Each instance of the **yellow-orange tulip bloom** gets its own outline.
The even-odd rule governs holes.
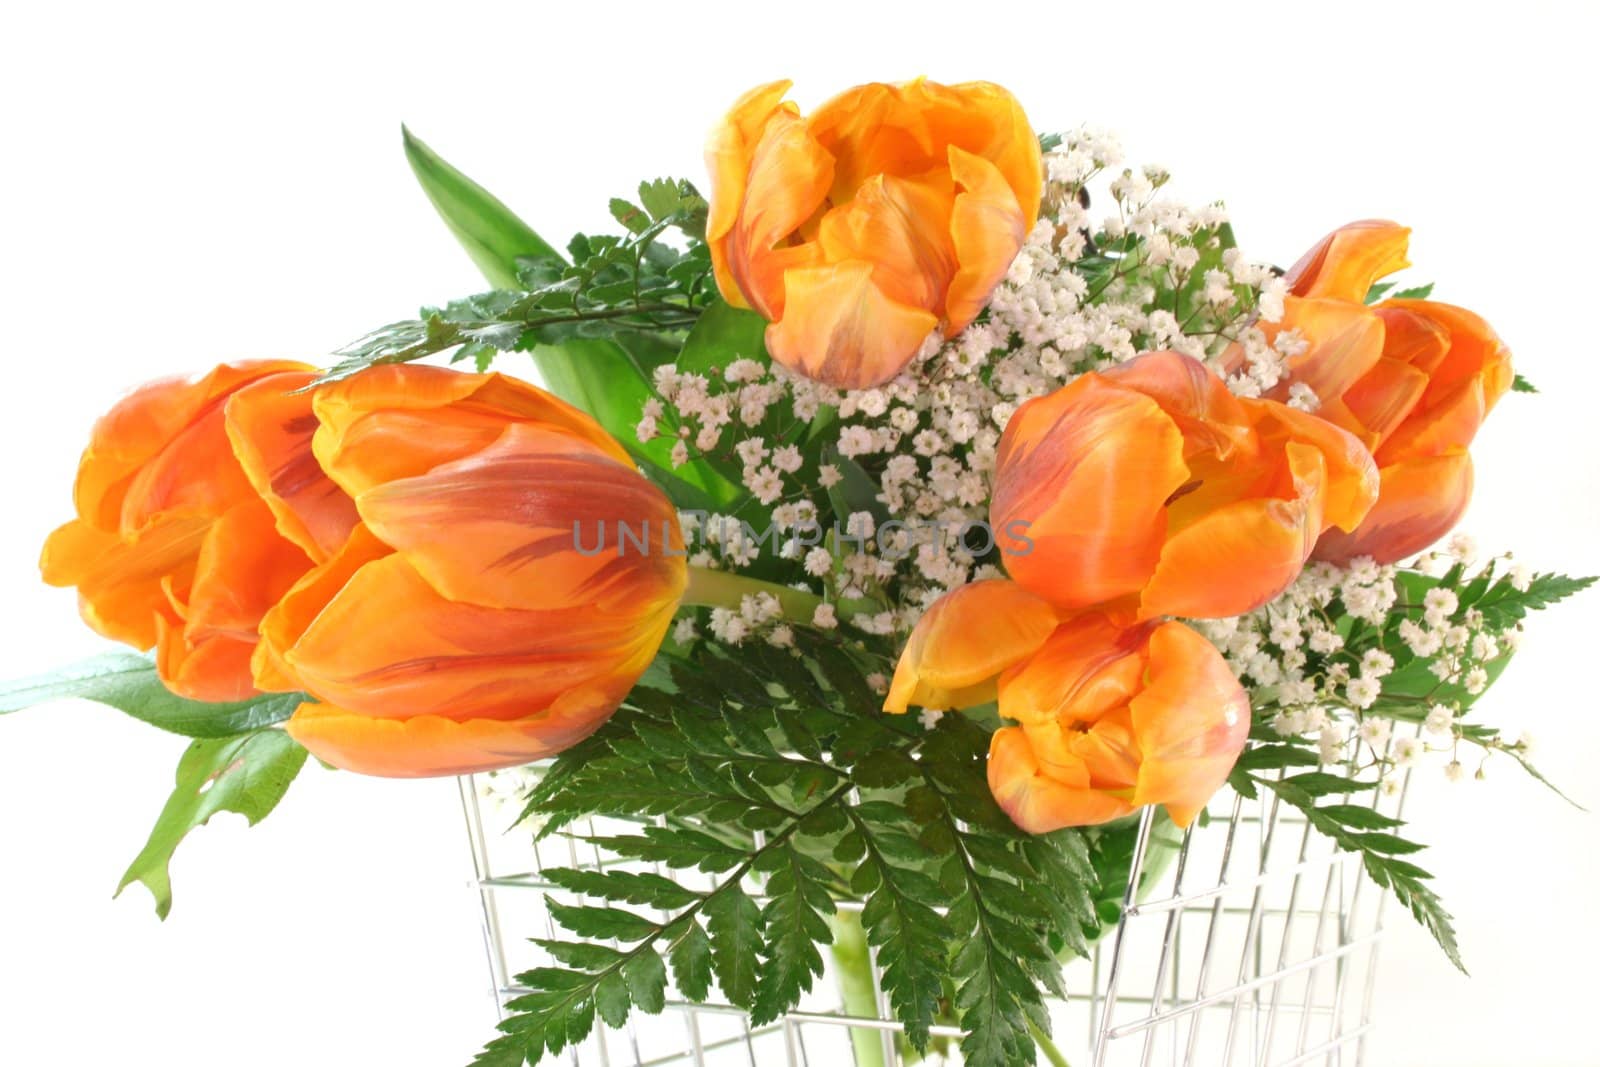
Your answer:
[[[312,447],[319,465],[355,502],[361,522],[339,551],[295,584],[263,621],[255,667],[262,687],[306,690],[320,702],[303,704],[286,726],[293,737],[326,762],[363,773],[404,777],[463,773],[530,762],[569,747],[606,720],[653,658],[684,590],[687,573],[675,510],[665,496],[637,472],[625,451],[586,415],[538,389],[510,378],[418,366],[376,367],[312,394],[317,424]]]
[[[1180,623],[1151,621],[1124,628],[1104,613],[1091,611],[1059,622],[1055,608],[1011,581],[987,580],[960,587],[935,602],[915,628],[900,661],[885,704],[886,711],[904,712],[912,703],[940,709],[968,707],[998,699],[1000,716],[1017,724],[1000,728],[992,739],[987,776],[993,796],[1019,827],[1034,833],[1107,821],[1147,804],[1162,804],[1179,825],[1187,825],[1226,779],[1247,738],[1250,716],[1247,696],[1213,645]]]
[[[1148,622],[1127,630],[1118,627],[1100,613],[1090,613],[1061,626],[1032,658],[1007,673],[999,683],[1000,715],[1019,724],[997,730],[992,740],[987,774],[992,794],[1020,828],[1035,833],[1102,822],[1146,805],[1162,804],[1177,826],[1187,826],[1225,782],[1247,739],[1250,721],[1249,699],[1215,646],[1179,622]]]
[[[52,585],[78,587],[82,616],[96,631],[140,649],[157,648],[157,669],[168,688],[191,698],[216,701],[239,699],[254,694],[250,664],[261,617],[312,564],[317,545],[292,531],[316,529],[330,542],[340,541],[355,519],[351,503],[310,464],[310,398],[290,395],[316,376],[306,365],[286,361],[220,365],[201,379],[155,381],[129,394],[96,423],[80,464],[74,493],[78,517],[50,534],[41,556],[42,577]],[[264,503],[254,486],[276,480],[286,495]]]
[[[996,85],[980,82],[946,86],[919,79],[903,85],[867,84],[844,92],[804,119],[795,104],[783,101],[789,81],[760,86],[742,97],[712,136],[706,155],[713,182],[707,236],[720,289],[730,304],[753,308],[770,321],[765,342],[773,358],[792,370],[836,386],[859,388],[885,382],[906,366],[936,326],[950,337],[974,320],[1011,264],[1038,216],[1043,167],[1038,141],[1015,97]]]
[[[1273,401],[1239,399],[1203,364],[1179,353],[1155,352],[1080,379],[1018,408],[999,443],[990,515],[1008,572],[1019,584],[1063,611],[1103,606],[1130,618],[1231,616],[1256,609],[1293,582],[1324,529],[1354,529],[1372,505],[1379,484],[1372,458],[1355,437],[1320,419]]]
[[[1295,328],[1308,344],[1304,351],[1287,362],[1287,375],[1271,395],[1282,398],[1294,384],[1307,384],[1321,400],[1316,414],[1356,435],[1374,454],[1382,478],[1378,503],[1355,531],[1328,531],[1316,549],[1317,558],[1339,561],[1366,554],[1386,564],[1421,551],[1449,531],[1469,503],[1474,474],[1468,448],[1484,418],[1513,382],[1510,353],[1486,322],[1466,309],[1434,301],[1391,299],[1369,308],[1364,300],[1375,281],[1405,266],[1409,230],[1392,222],[1366,221],[1348,225],[1327,236],[1291,269],[1284,321],[1267,332]]]

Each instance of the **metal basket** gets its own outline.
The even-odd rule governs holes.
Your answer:
[[[1181,839],[1165,843],[1151,808],[1140,819],[1122,918],[1087,958],[1067,966],[1067,989],[1083,993],[1050,1005],[1055,1042],[1075,1066],[1165,1065],[1287,1067],[1294,1064],[1352,1065],[1363,1062],[1372,1025],[1373,990],[1387,894],[1365,876],[1356,857],[1340,850],[1269,793],[1251,801],[1225,790]],[[723,1004],[690,1004],[668,992],[667,1010],[658,1016],[633,1015],[623,1030],[597,1030],[557,1061],[579,1067],[694,1065],[698,1067],[810,1067],[862,1063],[856,1044],[870,1038],[885,1065],[959,1063],[959,1029],[935,1025],[934,1038],[950,1038],[947,1052],[918,1060],[897,1053],[895,1022],[872,969],[878,1011],[872,1017],[844,1012],[831,968],[794,1012],[764,1027],[751,1027],[743,1011]],[[460,780],[497,1008],[522,991],[510,976],[547,961],[528,938],[557,936],[544,904],[544,866],[595,866],[612,862],[569,837],[532,844],[532,833],[487,836],[479,782]],[[1397,816],[1405,791],[1372,803]],[[700,890],[696,874],[652,868]],[[1168,847],[1174,852],[1164,870],[1154,857]]]

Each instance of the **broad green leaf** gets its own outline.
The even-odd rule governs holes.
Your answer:
[[[561,260],[561,255],[503,203],[441,157],[402,126],[406,158],[428,198],[485,277],[496,287],[519,289],[518,258],[545,258]]]
[[[750,310],[737,308],[717,300],[706,308],[690,331],[676,360],[677,367],[681,372],[705,374],[714,368],[721,370],[740,357],[767,363],[764,341],[766,322],[759,314]]]
[[[45,674],[0,685],[0,713],[13,712],[34,705],[71,698],[85,699],[113,707],[135,718],[168,731],[190,737],[224,738],[286,720],[306,698],[300,693],[273,693],[238,702],[209,703],[192,700],[174,694],[160,682],[154,662],[141,654],[112,652]]]
[[[178,765],[175,789],[160,814],[148,840],[119,883],[117,893],[135,881],[143,882],[154,896],[158,917],[166,918],[172,902],[169,868],[170,859],[185,836],[220,810],[241,813],[253,826],[273,810],[306,760],[307,751],[280,729],[264,729],[230,737],[197,739],[189,745]]]
[[[646,401],[656,396],[652,382],[627,350],[613,340],[601,338],[573,338],[558,344],[538,345],[530,351],[547,389],[590,414],[643,464],[648,465],[652,477],[679,507],[707,510],[723,509],[744,494],[743,488],[702,462],[692,462],[673,469],[669,457],[673,441],[662,438],[640,445],[635,432]]]

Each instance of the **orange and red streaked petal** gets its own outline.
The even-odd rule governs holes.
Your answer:
[[[954,336],[978,317],[996,286],[1005,276],[1027,237],[1028,220],[1015,192],[995,163],[953,144],[949,149],[949,169],[961,191],[955,197],[949,221],[952,244],[959,269],[950,281],[944,303],[946,336]]]
[[[450,601],[442,597],[397,553],[361,566],[283,655],[290,674],[317,696],[351,711],[382,718],[406,718],[432,712],[462,721],[473,718],[514,719],[574,694],[621,689],[618,699],[641,673],[666,632],[675,604],[654,611],[602,612],[591,607],[544,610],[511,610]]]
[[[1166,528],[1165,503],[1188,479],[1183,437],[1175,423],[1153,399],[1091,373],[1052,394],[1026,402],[1013,417],[1000,442],[990,512],[1007,571],[1022,585],[1064,610],[1101,604],[1139,591],[1155,570]]]
[[[903,714],[911,704],[938,709],[983,704],[995,698],[995,682],[1002,672],[1039,649],[1056,625],[1056,614],[1050,605],[1009,580],[993,579],[974,582],[954,589],[935,602],[918,621],[899,660],[883,707],[886,711]]]
[[[265,691],[292,691],[305,687],[283,656],[300,638],[315,619],[362,566],[391,554],[393,549],[373,535],[364,525],[358,524],[338,551],[327,560],[306,572],[264,615],[259,625],[260,639],[252,660],[252,669],[256,686]]]
[[[377,537],[397,549],[437,592],[449,599],[497,608],[591,606],[602,612],[622,610],[631,604],[644,612],[679,599],[687,576],[676,511],[664,494],[631,467],[619,464],[585,441],[539,425],[513,424],[491,445],[463,459],[439,465],[427,473],[382,484],[361,494],[357,501],[363,521]]]
[[[73,496],[81,518],[101,529],[118,530],[128,483],[143,465],[158,455],[183,429],[243,385],[270,374],[309,369],[303,364],[284,361],[252,361],[220,365],[199,378],[170,378],[144,384],[122,399],[96,422],[80,464]]]
[[[1380,469],[1381,489],[1378,503],[1351,534],[1332,529],[1323,534],[1314,553],[1318,559],[1341,563],[1358,556],[1371,556],[1380,564],[1396,562],[1426,549],[1454,527],[1470,502],[1473,480],[1472,460],[1463,449],[1443,455],[1409,458]]]
[[[1100,824],[1133,812],[1133,805],[1116,796],[1081,785],[1069,784],[1043,770],[1024,731],[1019,727],[1003,727],[993,734],[987,767],[987,777],[991,792],[999,805],[1018,827],[1029,833],[1044,833],[1067,827]]]
[[[1362,305],[1374,281],[1411,265],[1406,258],[1410,229],[1388,220],[1362,220],[1342,227],[1327,235],[1290,268],[1286,276],[1292,295],[1304,297],[1329,297]]]
[[[783,317],[767,327],[766,345],[773,358],[791,370],[828,384],[845,388],[866,388],[890,380],[912,360],[937,323],[937,316],[926,309],[901,304],[889,298],[873,280],[874,264],[864,260],[851,260],[832,265],[788,270],[786,274],[788,295]]]
[[[1068,620],[1054,629],[1038,649],[1004,673],[998,685],[999,715],[1026,725],[1065,720],[1092,725],[1110,711],[1125,705],[1142,683],[1144,642],[1149,626],[1119,627],[1103,613],[1089,612]]]
[[[331,704],[303,703],[285,726],[291,736],[322,761],[352,772],[387,777],[411,778],[467,774],[526,764],[555,754],[585,738],[602,724],[616,705],[601,703],[581,709],[569,709],[560,715],[536,714],[507,721],[477,719],[461,722],[438,715],[423,715],[403,720],[379,718],[345,711]]]
[[[631,463],[625,450],[593,418],[537,387],[499,374],[473,374],[416,364],[378,366],[314,390],[312,407],[320,423],[313,437],[313,452],[324,471],[352,496],[390,480],[425,473],[441,463],[459,459],[492,444],[511,422],[534,422],[557,428],[587,440],[621,463]]]
[[[320,467],[310,447],[317,424],[310,393],[295,393],[317,379],[314,372],[274,375],[257,381],[232,394],[224,407],[226,430],[233,452],[254,489],[272,511],[282,535],[297,544],[316,561],[326,560],[344,543],[357,519],[353,501]]]
[[[1146,685],[1130,704],[1141,760],[1133,804],[1162,804],[1179,827],[1187,826],[1227,779],[1248,737],[1251,718],[1249,698],[1217,649],[1196,632],[1178,622],[1162,623],[1150,636]]]

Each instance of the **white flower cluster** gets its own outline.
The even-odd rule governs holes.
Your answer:
[[[1389,773],[1411,767],[1427,750],[1449,753],[1446,775],[1460,778],[1459,747],[1464,743],[1528,755],[1523,741],[1508,745],[1486,727],[1465,728],[1460,720],[1467,703],[1489,685],[1491,666],[1518,643],[1521,628],[1497,629],[1488,625],[1481,611],[1462,608],[1457,590],[1442,584],[1431,585],[1413,602],[1403,592],[1424,582],[1406,582],[1398,569],[1359,558],[1343,569],[1324,563],[1311,564],[1288,590],[1262,609],[1242,617],[1191,623],[1221,649],[1233,670],[1251,690],[1254,707],[1272,710],[1271,726],[1279,735],[1315,738],[1323,763],[1376,768],[1382,788],[1397,789],[1400,781]],[[1457,537],[1444,552],[1424,557],[1413,577],[1427,570],[1455,574],[1460,582],[1473,558],[1469,540]],[[1385,679],[1396,672],[1396,654],[1406,660],[1404,685],[1385,690]],[[1519,590],[1527,589],[1527,570],[1508,565],[1507,578]],[[1416,736],[1395,736],[1394,723],[1416,723]],[[1488,582],[1499,575],[1493,563],[1471,578]]]
[[[907,369],[886,385],[855,391],[835,390],[749,358],[737,358],[721,372],[693,373],[667,365],[655,371],[656,398],[646,404],[636,428],[641,442],[671,435],[674,465],[703,459],[747,490],[765,512],[747,506],[743,519],[769,525],[779,536],[768,541],[741,531],[736,517],[705,516],[690,561],[698,566],[745,571],[775,556],[793,562],[793,580],[831,599],[875,600],[882,610],[851,613],[849,625],[871,634],[909,631],[929,603],[962,583],[1000,573],[991,564],[991,534],[971,535],[985,515],[998,442],[1020,404],[1059,388],[1081,375],[1156,349],[1172,349],[1219,366],[1229,349],[1230,389],[1254,396],[1277,384],[1285,360],[1305,345],[1292,331],[1278,331],[1270,343],[1259,325],[1282,316],[1284,285],[1267,268],[1248,263],[1233,246],[1221,205],[1190,208],[1166,195],[1170,175],[1158,167],[1125,167],[1116,141],[1092,130],[1079,130],[1045,155],[1046,181],[1040,218],[979,321],[947,340],[936,330]],[[843,527],[820,540],[800,536],[831,496]],[[736,611],[711,627],[718,640],[741,641],[755,624]],[[807,460],[801,447],[821,432],[829,447],[819,464]],[[1091,195],[1109,206],[1097,217],[1090,212]],[[1297,394],[1290,401],[1310,409],[1316,397]]]

